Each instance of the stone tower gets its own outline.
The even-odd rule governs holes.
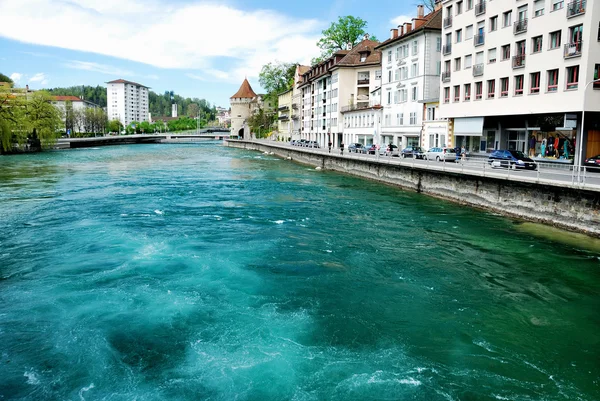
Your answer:
[[[250,117],[253,111],[253,101],[257,96],[251,87],[247,79],[245,79],[237,93],[230,98],[231,114],[231,135],[247,139],[249,138],[250,132],[247,122],[248,117]]]

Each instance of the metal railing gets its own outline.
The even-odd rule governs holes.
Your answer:
[[[442,81],[443,82],[449,82],[451,79],[451,71],[444,71],[446,72],[442,72],[442,77],[441,75]]]
[[[564,47],[564,58],[568,58],[581,56],[582,54],[582,40],[574,42],[565,44]]]
[[[526,32],[528,27],[528,19],[526,18],[519,20],[514,23],[514,34],[518,34]]]
[[[480,46],[485,44],[485,34],[482,33],[474,36],[474,46]]]
[[[512,68],[514,69],[521,68],[525,67],[526,56],[525,54],[521,54],[519,55],[513,56],[512,61]]]
[[[368,101],[365,102],[357,103],[342,107],[341,110],[342,113],[356,110],[360,110],[367,109],[375,106],[371,106]]]
[[[451,16],[449,16],[443,20],[443,24],[444,28],[448,28],[452,27],[452,24],[453,20]]]
[[[484,74],[484,64],[482,63],[478,64],[473,65],[472,69],[473,75],[474,77],[481,76]]]
[[[481,1],[475,5],[475,15],[478,16],[485,13],[486,11],[486,3],[485,1]]]
[[[447,44],[442,47],[442,53],[445,55],[447,55],[451,53],[452,49],[452,44]]]
[[[370,83],[370,79],[368,78],[364,79],[360,79],[360,77],[357,81],[357,84],[360,85],[368,85]]]
[[[575,0],[567,4],[567,18],[569,18],[577,16],[585,13],[586,9],[586,0]]]

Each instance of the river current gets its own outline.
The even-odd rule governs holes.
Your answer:
[[[480,211],[346,175],[323,171],[259,153],[227,148],[214,141],[195,145],[140,145],[64,151],[0,158],[0,400],[545,400],[599,400],[600,392],[600,247],[583,237],[568,242],[537,234],[546,230]]]

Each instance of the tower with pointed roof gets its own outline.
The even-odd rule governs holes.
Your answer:
[[[241,138],[249,138],[250,131],[246,120],[252,115],[255,102],[252,101],[258,98],[247,79],[244,80],[238,91],[230,98],[231,114],[231,136],[238,136]]]

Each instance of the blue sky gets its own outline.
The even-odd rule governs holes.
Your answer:
[[[34,89],[80,85],[101,85],[110,80],[121,78],[139,82],[158,92],[172,90],[183,96],[204,98],[216,105],[228,107],[230,96],[235,93],[246,75],[255,89],[259,93],[258,74],[262,65],[274,60],[305,63],[318,54],[315,43],[320,38],[320,32],[339,16],[352,14],[368,21],[368,31],[384,41],[389,35],[389,29],[415,15],[418,0],[369,2],[352,0],[317,1],[307,0],[299,2],[267,0],[256,1],[152,0],[0,0],[0,72],[13,77],[19,86],[28,85]]]

